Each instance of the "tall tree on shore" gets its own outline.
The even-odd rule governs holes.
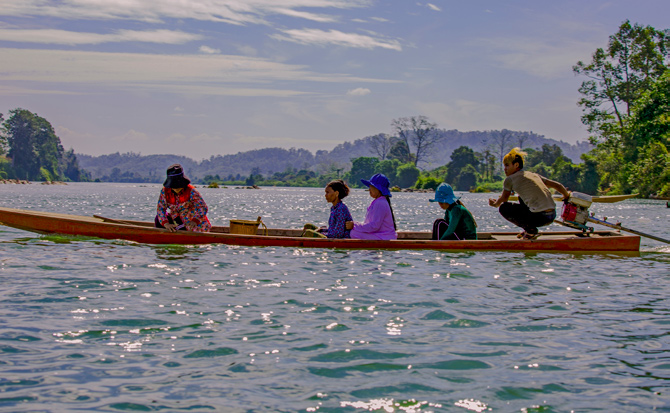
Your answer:
[[[387,157],[388,159],[397,160],[403,164],[412,162],[415,160],[415,156],[411,152],[406,142],[402,140],[396,139],[394,144],[392,146]]]
[[[451,156],[451,160],[447,165],[447,173],[444,180],[447,183],[455,185],[456,179],[462,170],[468,165],[472,165],[476,170],[479,166],[479,162],[474,151],[470,148],[466,146],[461,146],[452,152]]]
[[[64,178],[63,170],[68,170],[69,176],[80,176],[73,168],[78,168],[73,150],[68,154],[67,158],[63,157],[65,153],[60,141],[51,124],[45,119],[25,109],[17,108],[9,112],[9,118],[3,122],[3,130],[8,149],[7,156],[11,159],[13,172],[17,178],[32,180],[60,180]]]
[[[579,89],[582,96],[578,103],[583,109],[582,123],[588,127],[592,143],[605,143],[612,149],[621,148],[622,141],[625,137],[625,126],[633,104],[667,69],[670,45],[670,40],[667,31],[659,31],[650,26],[632,25],[627,19],[621,25],[617,33],[611,35],[606,49],[599,48],[594,52],[590,63],[579,61],[573,68],[574,73],[586,76],[589,80],[584,81]],[[629,153],[624,150],[623,156],[629,157]]]
[[[499,131],[491,131],[489,142],[492,148],[492,151],[497,155],[499,163],[498,164],[498,168],[502,168],[502,164],[504,156],[511,150],[513,146],[514,136],[513,132],[507,129],[503,129]]]
[[[437,133],[436,129],[437,125],[429,121],[427,117],[423,116],[413,116],[400,118],[392,120],[392,126],[399,139],[405,143],[410,150],[413,150],[414,157],[413,162],[415,166],[420,162],[426,162],[433,148],[441,139],[441,135]]]
[[[382,161],[386,159],[394,143],[391,137],[384,133],[381,133],[376,135],[369,137],[370,146],[374,154]]]

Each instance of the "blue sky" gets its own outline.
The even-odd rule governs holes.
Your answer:
[[[0,0],[0,110],[6,117],[9,110],[19,107],[30,110],[51,121],[66,148],[92,155],[131,151],[145,154],[180,153],[198,160],[212,156],[267,147],[330,149],[340,143],[379,133],[390,133],[392,119],[423,114],[442,129],[475,130],[507,129],[530,131],[571,143],[588,138],[580,119],[578,86],[585,79],[574,75],[571,69],[578,60],[588,60],[597,47],[603,47],[624,20],[666,30],[670,8],[668,0],[608,1],[469,0],[465,1],[279,0]]]

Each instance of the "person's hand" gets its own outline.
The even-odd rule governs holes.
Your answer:
[[[348,230],[350,230],[354,228],[354,222],[352,221],[346,221],[345,224],[345,228]]]
[[[493,207],[495,206],[496,202],[496,200],[492,198],[489,198],[489,205]]]
[[[194,222],[190,221],[184,224],[187,230],[190,231],[195,231],[196,228],[197,230],[197,226]]]
[[[175,232],[177,231],[176,226],[177,228],[177,225],[169,223],[167,223],[163,226],[170,232]]]

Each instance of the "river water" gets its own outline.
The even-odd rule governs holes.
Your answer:
[[[592,411],[615,412],[670,411],[670,246],[643,238],[640,255],[494,252],[368,251],[223,246],[152,246],[120,241],[35,234],[0,226],[0,412],[132,411],[319,412],[577,412]],[[152,220],[160,186],[148,185],[79,183],[57,186],[33,185],[0,185],[0,206],[115,218]],[[324,225],[330,211],[320,188],[265,188],[258,190],[201,188],[214,225],[227,225],[228,219],[254,219],[260,215],[269,227],[301,227],[306,221]],[[591,211],[632,228],[666,238],[670,238],[670,210],[663,201],[630,200],[614,204],[594,204]],[[429,229],[432,221],[442,215],[438,206],[427,202],[431,194],[396,193],[392,200],[400,230]],[[487,203],[488,194],[464,194],[463,200],[476,217],[481,231],[513,230]],[[371,199],[365,190],[355,190],[345,201],[356,220],[361,220]]]

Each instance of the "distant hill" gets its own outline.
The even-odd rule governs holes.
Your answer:
[[[247,176],[252,172],[267,175],[284,171],[288,168],[315,170],[321,172],[338,169],[346,171],[351,167],[350,159],[365,156],[375,156],[370,145],[371,136],[349,142],[344,142],[330,151],[322,150],[313,153],[305,149],[266,148],[227,155],[218,155],[199,162],[183,156],[175,155],[141,155],[136,153],[114,154],[95,156],[76,154],[80,167],[91,173],[93,179],[116,182],[163,182],[168,165],[175,163],[181,163],[189,177],[195,180],[201,179],[208,175],[218,175],[222,178],[242,176]],[[462,132],[455,130],[437,130],[442,135],[441,143],[427,162],[419,165],[421,168],[432,169],[449,163],[451,153],[460,146],[467,146],[478,152],[491,147],[500,131],[480,131]],[[581,154],[588,152],[592,147],[588,142],[572,144],[547,138],[530,132],[519,132],[507,131],[512,133],[511,146],[518,146],[521,141],[524,148],[541,148],[543,144],[557,145],[562,149],[564,154],[574,162],[580,162]]]

